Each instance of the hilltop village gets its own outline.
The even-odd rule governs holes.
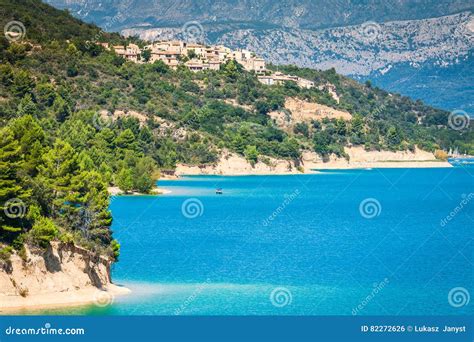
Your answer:
[[[193,72],[197,72],[207,70],[219,70],[221,66],[230,60],[234,60],[243,66],[245,70],[255,72],[260,82],[267,85],[278,85],[287,82],[293,82],[302,88],[310,88],[314,87],[314,82],[296,76],[288,75],[278,72],[272,72],[266,69],[266,61],[251,51],[243,49],[233,50],[227,47],[220,45],[205,45],[180,41],[159,41],[146,46],[142,49],[136,44],[110,46],[108,43],[100,43],[104,48],[115,51],[116,54],[127,60],[137,63],[153,63],[157,61],[161,61],[172,69],[176,69],[179,65],[183,65]]]

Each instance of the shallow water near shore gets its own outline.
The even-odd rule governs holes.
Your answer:
[[[131,295],[115,298],[112,305],[104,307],[88,306],[42,312],[54,314],[187,315],[458,315],[472,313],[472,304],[459,306],[450,295],[451,289],[462,288],[472,292],[474,207],[474,169],[454,168],[450,169],[389,169],[325,171],[310,175],[292,176],[256,176],[234,177],[203,176],[189,177],[174,181],[159,181],[159,187],[173,191],[165,196],[115,197],[111,204],[114,234],[122,246],[120,260],[113,268],[113,281],[132,289]],[[223,188],[223,195],[216,195],[216,188]]]

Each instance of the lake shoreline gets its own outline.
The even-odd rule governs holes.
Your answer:
[[[109,195],[114,196],[157,196],[170,194],[172,192],[169,190],[159,188],[155,188],[149,193],[144,193],[136,192],[126,193],[119,188],[117,187],[108,187],[108,191]]]
[[[127,288],[113,284],[109,284],[108,286],[100,289],[93,287],[85,288],[73,291],[61,292],[56,292],[40,294],[30,295],[26,297],[18,296],[0,296],[0,315],[9,314],[26,310],[30,311],[50,309],[57,309],[90,305],[96,305],[100,307],[108,305],[112,303],[116,297],[130,294],[132,291]]]
[[[254,170],[234,168],[228,169],[222,169],[217,166],[210,166],[202,167],[181,165],[177,171],[177,178],[165,180],[175,180],[185,176],[210,176],[214,175],[221,176],[270,176],[315,174],[319,171],[330,170],[356,170],[379,169],[403,169],[444,168],[442,169],[454,167],[450,163],[442,161],[434,161],[430,160],[428,161],[412,161],[414,162],[400,161],[374,162],[342,165],[337,163],[328,163],[314,164],[304,169],[304,172],[294,169],[286,171],[278,170],[273,171],[254,169]]]
[[[195,165],[178,164],[175,171],[175,176],[190,175],[220,175],[227,176],[250,175],[294,175],[311,173],[315,170],[327,170],[331,169],[338,170],[366,169],[379,168],[449,168],[454,167],[447,161],[436,159],[433,153],[421,150],[417,148],[413,151],[367,151],[362,147],[346,147],[345,151],[347,158],[343,158],[333,155],[329,156],[327,160],[324,160],[314,152],[308,151],[304,152],[298,162],[290,160],[284,160],[272,158],[261,159],[253,165],[242,156],[229,151],[224,151],[219,159],[215,164]]]

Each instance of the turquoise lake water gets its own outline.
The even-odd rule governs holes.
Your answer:
[[[289,176],[209,177],[188,177],[175,181],[160,181],[159,186],[173,192],[163,196],[115,197],[111,204],[114,234],[122,246],[120,260],[113,268],[114,281],[131,289],[132,295],[115,298],[112,305],[105,307],[90,306],[67,311],[75,314],[174,315],[460,315],[472,313],[473,303],[466,301],[473,292],[474,168],[455,168],[450,169],[386,169],[335,171],[321,171],[311,175]],[[216,195],[215,188],[223,188],[224,195]]]

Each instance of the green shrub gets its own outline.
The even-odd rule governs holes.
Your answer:
[[[19,255],[23,262],[25,262],[29,259],[28,258],[25,246],[23,245],[18,251],[18,255]]]
[[[68,232],[61,232],[59,235],[59,240],[64,243],[66,244],[70,244],[74,243],[74,237],[72,233]]]
[[[50,219],[45,217],[40,217],[34,224],[30,232],[30,235],[34,243],[42,247],[47,247],[51,241],[58,237],[59,231],[57,227],[54,222]]]
[[[247,160],[252,166],[253,168],[258,161],[258,152],[256,146],[247,146],[245,150],[244,154]]]
[[[24,246],[25,239],[25,235],[24,234],[20,234],[14,239],[11,245],[16,251],[20,251]]]
[[[6,262],[9,262],[10,260],[10,258],[13,253],[13,248],[10,246],[8,246],[1,249],[0,250],[0,260],[2,260]]]
[[[114,260],[117,262],[120,254],[120,245],[118,241],[117,240],[113,240],[110,245],[113,253]]]

